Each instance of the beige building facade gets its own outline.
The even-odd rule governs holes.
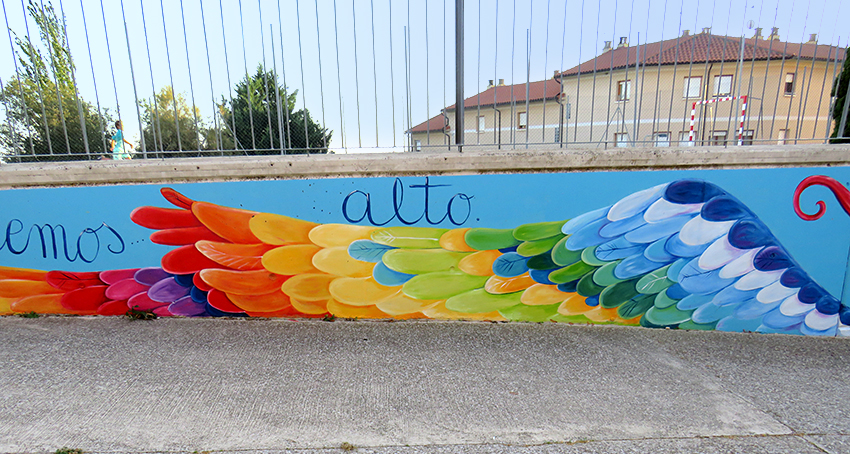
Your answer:
[[[512,86],[495,85],[465,101],[465,144],[519,148],[558,144],[563,147],[578,144],[603,147],[650,146],[731,145],[805,143],[822,143],[832,130],[832,86],[845,57],[845,49],[818,43],[815,34],[807,43],[792,43],[781,41],[776,30],[764,38],[758,29],[755,36],[746,39],[715,35],[705,29],[697,34],[684,33],[675,39],[631,46],[623,38],[615,49],[608,42],[600,55],[573,68],[556,73],[553,79]],[[411,150],[438,149],[455,143],[453,105],[439,115],[407,131]],[[694,118],[693,137],[690,132],[692,113]]]

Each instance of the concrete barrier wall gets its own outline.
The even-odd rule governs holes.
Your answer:
[[[850,318],[850,308],[841,303],[850,247],[849,220],[833,199],[848,199],[850,146],[784,146],[735,149],[479,150],[461,153],[247,157],[238,158],[113,161],[4,165],[0,170],[3,235],[0,254],[0,311],[117,315],[132,309],[161,315],[474,319],[613,323],[661,327],[835,335]],[[831,208],[823,216],[813,216],[821,199]]]

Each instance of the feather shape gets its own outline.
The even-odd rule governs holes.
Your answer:
[[[656,201],[660,199],[669,185],[666,183],[654,187],[639,191],[625,197],[613,205],[607,213],[608,220],[613,221],[617,221],[628,218],[643,212]]]
[[[703,205],[703,203],[686,204],[674,203],[661,198],[648,207],[643,216],[645,221],[651,223],[656,223],[674,217],[700,212]]]

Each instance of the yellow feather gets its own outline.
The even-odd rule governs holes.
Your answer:
[[[387,287],[380,284],[370,277],[364,278],[338,278],[330,284],[329,290],[334,299],[341,303],[353,306],[365,306],[374,305],[394,295],[399,291],[400,287]]]
[[[312,258],[312,264],[319,270],[326,273],[339,276],[354,277],[367,277],[372,275],[374,264],[353,259],[349,254],[346,246],[341,246],[323,249],[316,253]]]
[[[476,252],[465,257],[461,260],[458,266],[461,270],[468,274],[478,276],[490,276],[494,275],[492,267],[496,259],[503,254],[497,250],[486,250],[477,252]]]
[[[370,239],[371,232],[379,229],[379,227],[339,224],[323,224],[311,229],[309,233],[309,240],[315,244],[322,247],[332,247],[343,246],[347,248],[350,243],[357,240]]]
[[[290,300],[287,295],[283,294],[279,289],[272,292],[258,295],[243,295],[232,293],[226,293],[229,300],[235,305],[241,309],[251,312],[273,312],[290,306]]]
[[[576,293],[570,293],[566,299],[561,304],[558,309],[558,313],[565,316],[584,314],[594,308],[585,303],[586,298]]]
[[[594,322],[609,322],[618,320],[622,320],[619,316],[617,312],[617,308],[612,308],[608,309],[597,306],[582,314],[589,319]]]
[[[43,281],[38,281],[15,279],[7,279],[5,280],[0,280],[0,297],[7,298],[18,298],[36,295],[49,294],[64,293],[63,291],[55,288]]]
[[[475,314],[463,313],[450,310],[445,307],[445,301],[439,301],[427,307],[422,310],[422,313],[426,316],[433,319],[452,320],[475,320],[498,321],[505,321],[507,319],[497,312],[479,313]]]
[[[310,243],[309,234],[311,230],[319,225],[315,223],[285,216],[275,214],[263,213],[258,213],[251,218],[249,222],[249,226],[252,233],[261,241],[268,244],[281,245],[295,243],[305,244]]]
[[[442,248],[450,251],[463,252],[474,252],[477,250],[468,246],[465,240],[465,235],[471,228],[460,228],[450,230],[442,235],[439,240],[439,243]]]
[[[399,291],[394,295],[380,302],[376,305],[380,310],[395,317],[402,315],[412,314],[421,312],[426,307],[436,302],[433,300],[421,300],[409,297]]]
[[[327,307],[328,301],[300,301],[294,298],[290,298],[290,302],[293,308],[294,308],[300,312],[307,314],[317,315],[327,313],[328,311]]]
[[[328,301],[327,306],[328,311],[334,315],[341,318],[358,318],[373,319],[388,318],[388,315],[379,310],[374,305],[366,306],[353,306],[344,304],[332,299]]]
[[[290,297],[303,302],[310,301],[326,301],[332,297],[329,291],[329,286],[336,277],[331,275],[330,274],[300,274],[289,279],[281,287],[282,291]]]
[[[537,283],[526,273],[517,277],[505,278],[497,276],[491,276],[487,281],[485,285],[485,289],[488,293],[495,294],[503,294],[512,293],[524,290]]]
[[[540,284],[538,283],[526,289],[521,298],[521,302],[526,305],[548,305],[562,302],[569,297],[574,294],[562,292],[558,290],[556,285],[552,285]]]
[[[290,276],[298,274],[309,273],[313,273],[318,271],[313,265],[312,257],[321,249],[319,247],[311,244],[298,244],[294,245],[282,246],[271,250],[262,255],[262,264],[265,269],[277,274]]]

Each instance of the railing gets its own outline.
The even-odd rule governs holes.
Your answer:
[[[616,147],[810,143],[849,140],[847,91],[850,84],[850,66],[846,61],[847,36],[838,36],[850,5],[834,0],[740,2],[715,0],[711,3],[659,0],[488,1],[294,0],[285,1],[165,0],[2,0],[7,45],[0,46],[0,158],[6,163],[39,161],[280,154],[458,150],[459,142],[466,148]],[[456,108],[457,87],[465,94],[462,110]],[[463,134],[457,134],[458,110],[463,111]],[[744,96],[749,104],[741,116]],[[692,109],[695,127],[690,133]]]

